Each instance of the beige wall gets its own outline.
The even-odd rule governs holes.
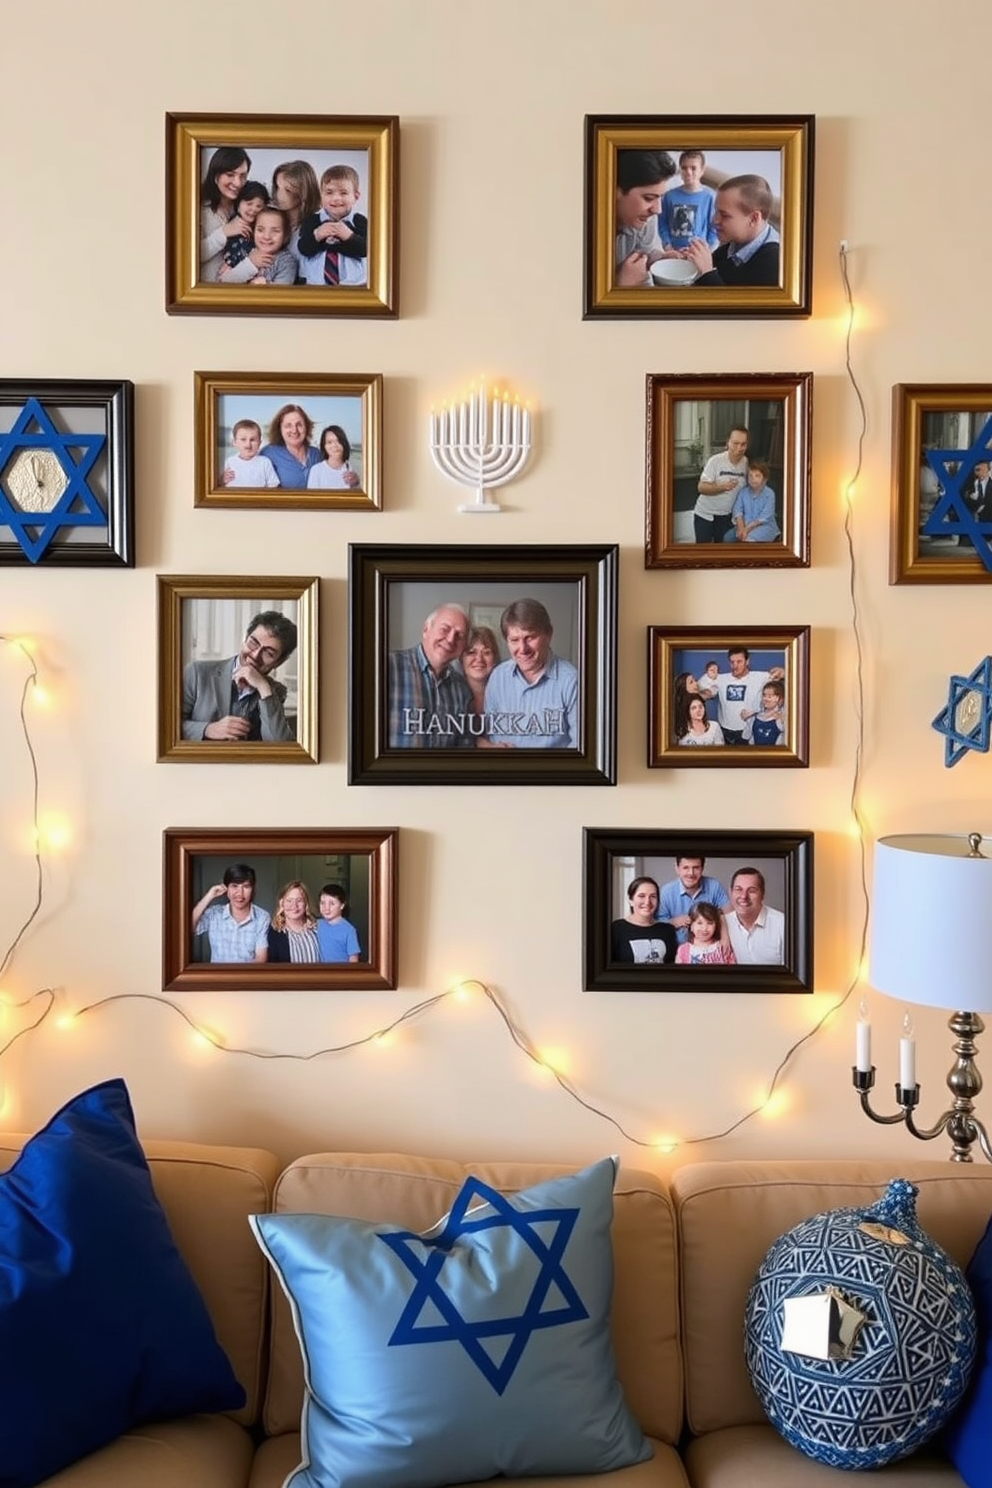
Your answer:
[[[845,371],[838,241],[845,236],[860,314],[853,354],[870,421],[852,523],[867,709],[862,802],[870,831],[989,829],[990,759],[976,754],[948,772],[930,721],[946,700],[948,673],[971,670],[989,649],[989,587],[888,587],[890,388],[898,381],[967,382],[990,378],[988,120],[985,75],[992,25],[985,0],[801,6],[781,0],[688,7],[585,0],[370,0],[357,7],[179,0],[156,8],[109,0],[10,8],[3,29],[0,327],[3,377],[131,378],[137,386],[137,566],[133,571],[0,569],[0,631],[33,634],[54,707],[33,717],[44,808],[68,814],[72,849],[47,861],[45,906],[2,983],[8,997],[55,985],[64,1009],[115,994],[159,994],[163,827],[400,826],[400,989],[393,994],[187,994],[181,1005],[241,1046],[302,1052],[359,1037],[463,975],[492,983],[535,1044],[566,1051],[575,1085],[636,1137],[713,1134],[746,1112],[786,1051],[843,992],[858,964],[861,929],[858,845],[847,833],[856,740],[856,658],[841,493],[855,466],[859,420]],[[346,554],[348,542],[540,543],[564,540],[621,545],[619,786],[615,788],[346,787]],[[50,1021],[0,1062],[7,1126],[32,1127],[82,1085],[118,1072],[128,1079],[144,1133],[270,1144],[282,1152],[351,1146],[583,1159],[615,1149],[629,1162],[663,1164],[535,1074],[488,1003],[448,1004],[408,1026],[395,1044],[296,1065],[197,1051],[182,1020],[150,1001],[119,1001],[64,1033]],[[163,152],[165,111],[395,113],[402,119],[401,306],[398,322],[166,317],[163,307]],[[583,114],[623,112],[813,112],[818,118],[813,316],[806,321],[581,322]],[[806,828],[816,833],[816,997],[584,994],[579,970],[582,827]],[[646,572],[642,563],[644,373],[808,370],[814,371],[813,566],[793,571]],[[155,764],[157,573],[321,575],[321,762],[316,767]],[[193,510],[192,371],[382,371],[385,378],[385,509],[381,515]],[[691,772],[646,769],[645,627],[709,622],[812,625],[812,750],[809,770]],[[424,429],[429,404],[481,371],[513,381],[538,407],[537,455],[502,516],[476,526],[430,463]],[[908,1154],[911,1138],[868,1125],[849,1087],[856,998],[794,1058],[784,1086],[788,1107],[690,1155]],[[11,938],[32,905],[29,776],[15,716],[23,668],[0,654],[0,942]],[[941,1014],[918,1014],[924,1120],[941,1100],[949,1047]],[[900,1007],[872,999],[881,1088],[891,1092]]]

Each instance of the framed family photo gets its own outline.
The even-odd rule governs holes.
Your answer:
[[[657,992],[811,992],[813,965],[812,925],[813,835],[807,832],[609,829],[584,829],[584,985],[586,990]]]
[[[249,115],[170,113],[166,115],[166,308],[169,313],[394,317],[397,313],[398,119],[391,116]]]
[[[166,991],[213,990],[393,990],[397,984],[397,828],[294,830],[167,829],[164,834],[163,987]]]
[[[298,373],[294,375],[194,372],[195,506],[331,510],[377,510],[381,508],[382,375],[378,374],[327,375]]]
[[[949,385],[898,384],[893,391],[893,480],[890,551],[890,583],[989,583],[992,576],[992,385],[971,384]]]
[[[746,375],[648,374],[646,381],[646,568],[772,567],[808,567],[810,559],[811,410],[812,373]]]
[[[616,658],[617,548],[612,545],[513,546],[351,545],[349,561],[350,628],[349,782],[355,784],[615,784],[616,763]]]
[[[648,632],[649,695],[648,767],[744,768],[763,767],[807,767],[809,760],[809,627],[759,627],[727,629],[649,627]]]
[[[70,566],[133,567],[135,560],[134,535],[134,387],[130,381],[17,380],[0,380],[0,564]]]
[[[591,115],[585,121],[584,317],[634,318],[678,316],[803,317],[811,313],[813,175],[815,121],[813,115],[727,116],[690,115]]]
[[[159,674],[158,761],[210,763],[317,763],[318,754],[318,696],[317,692],[318,580],[313,578],[158,575]]]

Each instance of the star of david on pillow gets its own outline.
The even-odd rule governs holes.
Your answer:
[[[606,1159],[574,1175],[553,1179],[507,1198],[475,1178],[467,1178],[449,1214],[426,1233],[331,1216],[295,1214],[253,1216],[250,1223],[290,1302],[304,1365],[303,1461],[284,1488],[412,1488],[506,1476],[603,1472],[645,1460],[652,1454],[626,1404],[616,1374],[609,1331],[612,1272],[611,1222],[615,1164]]]

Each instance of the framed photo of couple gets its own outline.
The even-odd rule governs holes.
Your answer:
[[[614,545],[509,546],[355,546],[350,547],[349,784],[615,784],[616,772],[616,632],[618,551]]]
[[[944,385],[898,384],[893,391],[893,480],[889,578],[891,584],[992,583],[992,384]]]
[[[583,961],[585,990],[656,992],[811,992],[813,968],[812,920],[813,835],[807,832],[617,829],[584,829]]]
[[[811,311],[814,118],[810,115],[737,116],[595,115],[585,119],[585,235],[584,318],[634,318],[680,316],[806,317]]]
[[[194,372],[195,505],[228,508],[266,508],[316,510],[380,510],[381,504],[382,375],[378,374],[327,375],[303,374],[292,375]]]
[[[163,841],[163,989],[167,991],[212,990],[394,990],[397,984],[397,829],[323,829],[166,829]]]
[[[394,317],[397,313],[397,255],[399,122],[396,117],[169,113],[166,117],[166,310],[176,314],[212,314]]]
[[[810,559],[810,524],[812,373],[764,375],[648,374],[646,381],[646,568],[808,567]]]
[[[694,627],[678,629],[648,628],[649,693],[648,767],[697,767],[702,768],[807,767],[809,751],[809,627],[760,627],[725,629]]]

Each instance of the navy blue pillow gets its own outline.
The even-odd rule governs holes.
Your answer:
[[[204,1302],[173,1241],[136,1134],[132,1109],[124,1081],[116,1078],[91,1088],[68,1103],[27,1143],[9,1172],[0,1175],[0,1488],[29,1488],[141,1423],[195,1413],[238,1409],[246,1399],[216,1338]]]
[[[978,1350],[970,1385],[961,1408],[950,1423],[945,1438],[948,1455],[969,1488],[992,1488],[992,1218],[965,1272],[974,1298],[978,1324]]]

